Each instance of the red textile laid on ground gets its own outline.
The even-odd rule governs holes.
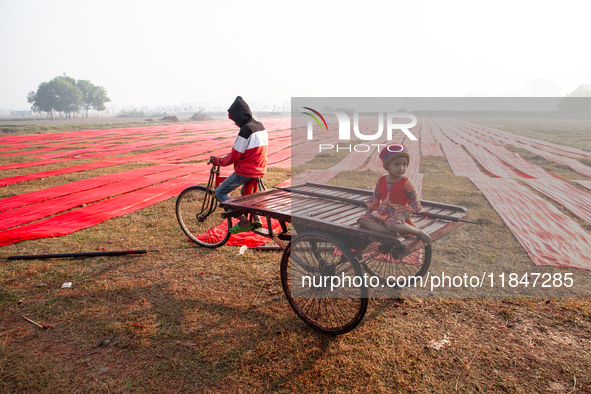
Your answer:
[[[51,147],[47,148],[44,148],[35,150],[18,152],[5,154],[1,154],[0,156],[12,156],[25,155],[34,154],[42,152],[58,150],[63,149],[60,147]]]
[[[584,164],[578,161],[578,160],[566,158],[559,159],[555,156],[552,160],[552,161],[569,166],[570,168],[579,173],[588,177],[591,177],[591,167]]]
[[[588,189],[591,189],[591,181],[583,181],[579,180],[575,180],[572,182],[576,182],[580,184]]]
[[[582,157],[591,158],[591,152],[587,152],[573,147],[560,145],[544,141],[513,134],[508,132],[459,120],[456,119],[454,122],[468,126],[474,131],[499,140],[504,143],[512,144],[511,140],[516,140],[525,141],[527,145],[528,143],[536,147],[526,146],[543,152],[541,153],[531,152],[547,158],[543,153],[554,152],[563,157],[580,158]]]
[[[539,197],[535,193],[520,185],[514,180],[503,178],[470,177],[471,181],[482,191],[532,259],[536,265],[580,268],[591,271],[591,236],[573,220],[562,213],[550,203]]]
[[[111,199],[103,201],[47,219],[17,228],[0,232],[0,247],[26,240],[66,235],[98,224],[112,218],[136,211],[155,204],[177,195],[185,188],[194,184],[194,179],[183,177]]]
[[[3,147],[5,148],[0,148],[0,152],[18,150],[24,149],[29,146],[25,145],[22,145],[22,144],[20,145],[13,146]],[[1,144],[1,140],[0,142]]]
[[[328,169],[340,172],[341,171],[354,171],[365,163],[370,156],[375,155],[379,155],[379,152],[374,154],[376,146],[370,146],[370,149],[366,152],[357,152],[353,150],[344,158],[337,164]]]
[[[226,245],[231,246],[241,246],[245,245],[250,248],[261,246],[270,241],[271,239],[255,234],[250,231],[240,233],[232,234]],[[212,243],[212,240],[222,240],[228,230],[226,221],[225,221],[217,226],[212,228],[207,232],[198,236],[198,239],[203,241],[208,240]],[[273,232],[281,232],[281,227],[278,221],[272,219]],[[263,220],[263,228],[268,229],[266,220]],[[239,220],[234,218],[232,225],[238,224]]]
[[[291,154],[290,149],[288,149],[282,152],[278,152],[277,154],[273,155],[273,162],[268,162],[268,167],[281,168],[289,168],[292,166],[291,159]],[[284,153],[283,155],[281,154]]]
[[[310,182],[326,184],[337,175],[338,175],[339,171],[333,170],[318,170],[308,169],[299,174],[291,179],[292,184],[295,185],[302,184],[306,182]]]
[[[444,157],[444,155],[431,130],[432,130],[431,122],[427,119],[421,119],[421,139],[421,152],[423,157]]]
[[[441,128],[441,131],[446,135],[454,142],[460,145],[464,145],[472,143],[478,143],[478,141],[473,137],[462,132],[456,127],[451,126],[446,122],[442,120],[438,120],[438,123]],[[455,131],[461,132],[459,133]]]
[[[291,159],[293,167],[303,164],[315,158],[320,152],[319,143],[312,141],[311,142],[307,142],[297,145],[292,145],[291,151],[292,155]],[[322,139],[322,143],[327,145],[334,145],[338,142],[338,138],[328,136],[328,137]]]
[[[203,164],[184,166],[166,164],[106,175],[32,192],[17,196],[0,199],[0,227],[8,230],[0,231],[0,246],[29,239],[58,236],[93,226],[107,219],[140,209],[176,195],[187,186],[204,183],[209,175],[209,166]],[[79,154],[88,157],[120,154],[139,149],[151,150],[160,145],[168,147],[139,155],[132,155],[107,161],[82,165],[69,165],[72,167],[1,179],[0,186],[57,175],[132,162],[194,160],[197,155],[211,155],[208,151],[224,149],[227,154],[238,131],[229,121],[215,123],[192,125],[179,125],[56,133],[37,135],[0,137],[0,152],[11,156],[37,154],[49,160],[10,164],[0,167],[0,171],[46,165],[59,162],[58,157]],[[287,154],[290,143],[289,118],[264,122],[268,131],[280,130],[270,134],[274,144],[269,154],[278,153],[286,158],[282,162],[290,163]],[[232,171],[231,167],[222,169],[223,175],[229,175]],[[259,245],[269,240],[257,236]],[[48,218],[43,218],[69,209],[70,211]],[[245,233],[246,242],[252,242]],[[52,153],[57,150],[69,152]],[[115,166],[111,171],[119,170]],[[183,178],[169,179],[178,176]]]
[[[51,164],[63,161],[64,160],[42,160],[38,161],[22,163],[18,163],[0,166],[0,170],[5,170],[23,168],[37,166]]]
[[[446,144],[453,144],[453,140],[452,142],[441,130],[439,126],[433,121],[429,119],[429,124],[431,128],[431,132],[433,136],[438,143],[443,145]]]
[[[445,156],[440,147],[438,143],[434,142],[432,143],[423,143],[421,144],[422,154],[423,157],[443,157]]]
[[[66,195],[83,191],[116,182],[126,181],[131,178],[169,170],[177,167],[175,165],[165,164],[160,165],[151,166],[114,174],[110,174],[70,183],[7,198],[0,199],[0,212],[7,210],[16,208],[30,204],[38,203],[46,200]]]
[[[152,147],[156,147],[166,145],[170,143],[178,142],[178,137],[169,141],[163,140],[157,140],[143,141],[134,143],[122,144],[114,148],[107,151],[102,151],[91,153],[87,153],[79,154],[74,157],[79,158],[104,158],[110,156],[114,156]],[[90,151],[97,150],[95,149],[90,149]]]
[[[386,253],[380,252],[379,246],[369,250],[363,254],[363,259],[373,255],[372,260],[398,264],[398,262],[401,260],[393,258],[390,253]],[[414,265],[419,267],[423,265],[424,260],[423,256],[425,252],[423,248],[422,248],[408,255],[403,258],[403,263]],[[339,256],[343,254],[339,252]]]
[[[570,158],[575,159],[587,158],[588,156],[570,152],[564,149],[565,147],[560,146],[560,148],[553,147],[553,146],[541,143],[538,143],[532,142],[532,145],[536,148],[552,153],[562,156]]]
[[[548,172],[541,167],[531,163],[526,160],[520,155],[509,150],[501,146],[486,145],[485,148],[506,163],[527,175],[536,178],[554,178],[556,176]]]
[[[409,174],[407,176],[415,188],[417,193],[417,198],[422,199],[423,176],[423,174]]]
[[[268,163],[269,165],[279,163],[284,161],[291,157],[292,153],[290,147],[289,147],[285,149],[277,152],[268,156]]]
[[[472,159],[459,145],[443,144],[442,146],[447,158],[449,165],[456,176],[482,176],[482,173]]]
[[[407,177],[411,175],[420,173],[420,160],[419,141],[410,140],[409,138],[405,138],[403,145],[408,148],[411,158],[409,165],[405,174]]]
[[[476,144],[484,146],[495,145],[501,145],[496,139],[489,136],[480,132],[475,131],[469,124],[463,124],[455,120],[449,119],[445,119],[445,122],[456,131],[457,134],[467,139]]]
[[[514,143],[515,146],[523,148],[528,150],[533,153],[541,156],[545,158],[546,160],[555,162],[559,164],[565,165],[571,167],[575,171],[579,173],[588,177],[591,177],[591,167],[587,166],[583,164],[577,160],[546,152],[532,147],[528,145],[518,143]]]
[[[469,142],[473,144],[485,146],[490,145],[499,145],[499,143],[492,138],[488,136],[474,131],[462,125],[454,124],[455,123],[447,118],[444,122],[448,125],[446,127],[453,131],[457,137]],[[448,133],[445,129],[444,132]]]
[[[206,149],[207,153],[201,154],[193,153],[191,157],[190,155],[190,160],[196,161],[203,160],[207,160],[212,156],[224,156],[231,152],[232,143],[230,142],[229,141],[225,147],[218,148],[220,147],[218,146],[215,147],[220,149],[218,149],[211,151],[211,149]]]
[[[78,193],[67,195],[35,204],[0,213],[0,230],[3,230],[24,224],[74,208],[101,200],[147,187],[173,178],[187,175],[199,170],[193,166],[182,166],[172,170],[158,173],[146,176],[131,178],[123,182],[118,182],[105,185]]]
[[[591,194],[558,179],[531,179],[523,181],[529,185],[565,207],[575,215],[587,223],[591,225]]]
[[[9,184],[47,177],[52,176],[94,169],[117,165],[121,163],[114,161],[110,161],[108,162],[98,162],[81,165],[54,170],[31,174],[0,179],[0,186],[4,186]]]
[[[362,171],[373,171],[383,173],[387,172],[386,171],[383,167],[383,163],[381,159],[379,158],[379,154],[374,154],[369,158],[368,163],[363,169]]]
[[[464,144],[467,149],[486,171],[495,176],[505,178],[531,178],[513,170],[502,162],[496,157],[490,153],[484,148],[480,146],[469,143]]]
[[[290,187],[291,185],[291,183],[292,179],[290,178],[286,180],[277,185],[277,187]]]

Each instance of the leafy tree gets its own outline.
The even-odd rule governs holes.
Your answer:
[[[34,96],[34,100],[33,105],[38,111],[47,113],[47,116],[53,118],[54,114],[54,108],[55,96],[50,82],[42,82],[39,86]]]
[[[81,91],[83,95],[82,104],[84,111],[85,116],[88,117],[89,111],[91,108],[97,111],[103,111],[107,108],[104,105],[105,102],[109,102],[112,101],[108,98],[106,89],[101,86],[96,86],[87,80],[78,80],[76,85]]]
[[[83,96],[81,90],[77,87],[74,79],[69,77],[57,77],[50,81],[50,86],[54,95],[54,103],[53,108],[58,112],[62,112],[66,117],[70,117],[73,112],[79,111],[82,104],[82,100]]]
[[[31,109],[33,112],[37,112],[38,110],[36,106],[35,105],[35,91],[30,91],[27,96],[27,101],[30,105],[31,103]]]
[[[93,95],[96,88],[90,81],[86,80],[77,80],[76,85],[81,91],[83,96],[82,99],[82,106],[84,110],[84,114],[88,119],[88,115],[89,109],[93,107]]]
[[[92,97],[92,105],[94,109],[98,112],[99,111],[104,111],[106,108],[104,104],[104,103],[109,102],[112,100],[107,96],[107,92],[105,88],[101,86],[97,86],[94,90]]]
[[[102,111],[106,109],[103,103],[111,101],[107,95],[106,89],[101,86],[96,86],[87,80],[80,80],[76,81],[74,78],[58,76],[47,82],[42,82],[39,86],[36,92],[32,91],[28,93],[27,100],[32,106],[32,110],[38,112],[45,112],[53,118],[55,112],[63,113],[65,117],[71,117],[73,113],[79,112],[82,108],[87,118],[89,111],[92,108],[98,111]]]

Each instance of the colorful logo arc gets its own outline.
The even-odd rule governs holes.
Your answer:
[[[328,127],[326,122],[323,116],[317,111],[311,108],[307,107],[302,107],[304,108],[311,111],[315,114],[319,116],[322,120],[325,126],[326,126],[326,130],[328,130]],[[319,125],[321,129],[322,130],[323,130],[322,125],[316,116],[313,115],[307,112],[302,112],[305,114],[313,118]]]

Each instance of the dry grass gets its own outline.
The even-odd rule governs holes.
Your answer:
[[[6,260],[0,267],[0,392],[109,392],[113,393],[224,392],[422,392],[560,392],[591,392],[591,303],[586,299],[372,299],[365,319],[355,331],[339,337],[326,337],[307,328],[289,308],[279,283],[279,252],[248,252],[239,257],[236,246],[204,250],[187,241],[174,217],[174,198],[148,208],[60,238],[27,241],[0,248],[0,257],[19,254],[135,249],[160,250],[146,255],[42,260]],[[424,198],[468,207],[472,219],[486,224],[479,227],[465,225],[434,244],[432,271],[478,269],[482,266],[534,268],[528,256],[476,187],[466,179],[453,176],[444,158],[425,158],[421,163],[424,179]],[[342,173],[333,182],[373,186],[376,174]],[[289,170],[272,169],[265,180],[270,187],[289,177]],[[428,343],[448,337],[450,345],[438,351],[427,348]],[[6,195],[26,191],[21,184],[0,189]],[[41,330],[22,319],[22,315],[50,327]],[[65,175],[46,179],[57,184],[66,183]],[[59,289],[64,282],[73,282],[71,289]],[[330,154],[320,158],[329,167]],[[24,168],[21,173],[37,172]]]

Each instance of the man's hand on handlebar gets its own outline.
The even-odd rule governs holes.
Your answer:
[[[209,161],[208,160],[207,164],[213,164],[214,159],[216,159],[216,156],[210,156]]]

